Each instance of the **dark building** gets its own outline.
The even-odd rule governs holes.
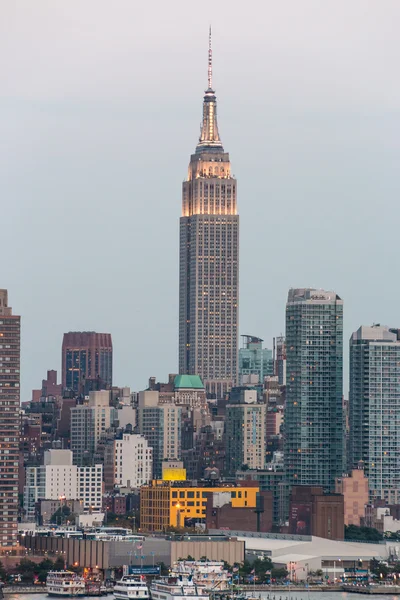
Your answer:
[[[182,457],[187,474],[188,480],[197,479],[201,479],[204,475],[205,469],[210,468],[216,468],[222,472],[225,464],[225,440],[223,435],[219,436],[212,426],[210,425],[201,428],[196,437],[194,447],[187,450],[182,450]]]
[[[249,470],[241,471],[241,470],[236,473],[237,479],[247,481],[252,480],[257,482],[260,487],[260,491],[269,491],[272,495],[272,514],[273,524],[277,529],[286,521],[288,512],[288,499],[287,486],[285,482],[285,475],[283,470]]]
[[[125,515],[127,511],[127,496],[118,494],[108,494],[103,496],[102,501],[102,507],[103,511],[109,513],[113,513],[117,515]]]
[[[219,134],[217,120],[217,103],[212,84],[211,31],[210,34],[208,84],[203,103],[203,116],[200,136],[195,153],[191,155],[187,179],[183,182],[182,199],[182,214],[180,222],[179,331],[179,372],[185,374],[195,374],[201,377],[208,393],[215,397],[223,397],[236,382],[238,362],[238,315],[239,219],[237,212],[237,190],[236,179],[232,178],[229,154],[225,152]]]
[[[102,383],[100,389],[111,388],[112,384],[112,373],[113,351],[111,334],[107,333],[85,332],[70,332],[64,334],[62,348],[62,384],[63,388],[73,389],[77,393],[99,389],[99,379]],[[86,379],[91,382],[86,384]]]
[[[60,401],[58,417],[57,426],[57,434],[58,438],[62,440],[63,448],[70,448],[71,430],[71,408],[76,407],[76,398],[62,398]]]
[[[300,535],[311,535],[336,540],[344,540],[344,495],[324,493],[322,486],[293,486],[291,491],[289,515],[289,533]]]
[[[18,498],[19,479],[18,481],[19,464],[20,430],[21,425],[20,418],[20,317],[12,314],[12,309],[8,305],[8,292],[3,288],[0,292],[0,367],[0,410],[1,414],[0,425],[0,491],[0,549],[9,550],[18,545],[17,536]]]
[[[256,507],[234,507],[230,500],[221,501],[220,497],[225,495],[222,493],[215,493],[211,492],[207,493],[206,520],[206,527],[208,530],[213,529],[226,529],[266,533],[271,532],[272,528],[273,502],[272,493],[268,491],[257,492],[256,501]]]

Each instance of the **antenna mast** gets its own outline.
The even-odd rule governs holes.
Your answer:
[[[211,90],[212,88],[212,37],[211,26],[210,24],[209,31],[209,40],[208,61],[208,89]]]

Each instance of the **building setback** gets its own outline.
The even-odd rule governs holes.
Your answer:
[[[183,184],[182,215],[180,221],[179,333],[179,372],[185,374],[196,374],[201,377],[209,394],[220,398],[235,384],[237,376],[238,320],[239,219],[236,206],[237,184],[231,173],[229,154],[224,151],[218,130],[216,98],[212,83],[211,31],[210,34],[208,84],[203,103],[203,116],[200,136],[195,153],[191,156],[187,179]]]
[[[0,293],[0,409],[1,413],[0,428],[0,521],[0,548],[9,548],[17,545],[18,487],[19,455],[20,421],[19,411],[20,407],[20,316],[12,315],[12,309],[8,305],[8,295],[7,290],[1,288]]]
[[[322,486],[326,492],[334,490],[335,477],[342,476],[344,465],[344,419],[342,399],[343,311],[343,302],[335,292],[306,288],[289,290],[286,308],[286,333],[287,373],[286,402],[284,423],[285,441],[285,469],[288,486],[297,485]]]
[[[62,384],[63,388],[73,389],[75,392],[80,393],[87,388],[88,380],[93,382],[93,387],[97,381],[103,387],[112,387],[112,366],[113,352],[111,334],[107,333],[85,332],[70,332],[64,334],[62,346]]]
[[[369,481],[369,490],[370,500],[384,499],[390,504],[397,504],[400,500],[400,465],[399,461],[400,451],[400,331],[377,325],[371,327],[361,326],[350,338],[349,448],[349,466],[354,469],[359,461],[363,461],[366,475]]]

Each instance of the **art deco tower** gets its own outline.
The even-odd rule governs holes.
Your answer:
[[[203,104],[203,113],[199,141],[190,160],[187,179],[183,184],[182,216],[180,220],[180,302],[179,325],[179,373],[198,374],[203,379],[208,393],[220,397],[235,384],[237,376],[238,318],[239,218],[237,214],[237,184],[231,173],[229,154],[224,151],[218,130],[216,97],[212,84],[212,57],[210,28],[208,63],[208,88],[205,93]]]

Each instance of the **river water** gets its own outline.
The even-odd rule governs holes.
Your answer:
[[[309,593],[305,592],[298,592],[292,588],[290,594],[290,600],[366,600],[369,598],[372,600],[400,600],[400,596],[396,595],[368,595],[344,592],[321,592],[317,590],[313,591],[312,588]],[[5,600],[49,600],[48,594],[39,594],[5,594]],[[256,597],[261,596],[261,600],[289,600],[289,592],[284,591],[274,592],[256,592]],[[102,596],[102,600],[115,600],[112,595]],[[87,597],[87,600],[97,600],[93,597]]]

